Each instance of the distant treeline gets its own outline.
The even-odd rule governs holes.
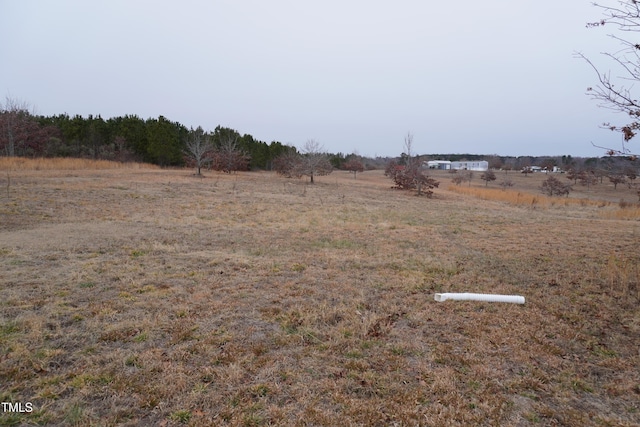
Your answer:
[[[140,161],[165,166],[184,166],[189,162],[185,155],[186,142],[192,129],[163,117],[143,119],[135,115],[127,115],[104,120],[100,115],[84,117],[79,115],[71,116],[64,114],[50,116],[32,115],[24,104],[0,107],[0,156],[45,157],[72,157],[124,161]],[[286,152],[298,152],[295,147],[276,141],[268,143],[255,139],[251,134],[241,134],[236,130],[218,125],[213,132],[207,132],[214,147],[221,145],[223,141],[233,140],[237,148],[247,155],[249,161],[248,168],[254,170],[271,170],[274,159]],[[355,156],[341,153],[326,153],[333,167],[342,168],[343,164]],[[384,159],[363,159],[366,169],[384,168]]]
[[[73,157],[125,161],[138,161],[167,166],[183,166],[187,164],[185,154],[186,142],[192,129],[163,117],[143,119],[135,115],[127,115],[104,120],[100,115],[84,117],[65,114],[50,116],[35,115],[29,112],[27,105],[8,99],[6,104],[0,107],[0,156],[47,157]],[[618,169],[629,159],[619,156],[608,156],[596,158],[580,158],[569,155],[559,156],[508,156],[469,154],[427,154],[419,156],[421,160],[473,161],[487,160],[491,169],[518,170],[533,166],[581,169]],[[268,170],[272,169],[274,159],[289,151],[297,152],[296,148],[276,141],[268,143],[256,139],[252,136],[227,127],[218,126],[208,134],[214,146],[219,146],[224,141],[233,140],[237,148],[249,158],[248,167],[253,170],[259,169]],[[394,160],[402,164],[406,157],[404,153],[397,157],[383,157],[369,158],[340,152],[327,154],[333,167],[341,169],[349,161],[357,157],[366,169],[384,169],[389,161]]]
[[[185,145],[190,129],[178,122],[171,121],[162,116],[144,120],[134,115],[126,115],[105,120],[98,116],[90,115],[86,118],[77,115],[73,117],[64,114],[50,117],[37,117],[41,126],[54,128],[58,134],[49,139],[41,149],[44,156],[65,156],[120,160],[137,160],[165,166],[183,166],[185,162],[184,152]],[[235,140],[238,148],[249,155],[251,169],[268,169],[273,159],[288,149],[294,149],[276,141],[269,143],[257,140],[248,134],[242,135],[234,129],[217,126],[211,135],[214,144],[230,137]]]
[[[39,116],[30,114],[26,109],[17,108],[0,110],[0,155],[9,156],[40,157],[75,157],[127,161],[141,161],[166,166],[185,166],[185,144],[191,130],[177,122],[171,121],[162,116],[145,120],[135,115],[126,115],[105,120],[100,115],[84,117],[79,115],[71,116],[64,114],[52,116]],[[238,148],[250,157],[249,167],[253,169],[269,169],[274,158],[286,151],[296,149],[276,141],[268,143],[257,140],[248,134],[241,135],[237,130],[218,126],[210,135],[214,145],[230,138],[234,140]]]

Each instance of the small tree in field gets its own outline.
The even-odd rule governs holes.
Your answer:
[[[514,182],[508,179],[506,179],[499,183],[499,184],[502,188],[504,190],[513,186],[514,186]]]
[[[213,169],[227,173],[246,170],[249,168],[250,156],[248,155],[238,147],[236,135],[226,135],[221,137],[220,145],[215,150],[213,154]]]
[[[452,180],[453,183],[457,185],[460,185],[464,180],[464,176],[460,174],[456,174]]]
[[[197,175],[201,175],[201,168],[205,166],[213,160],[213,146],[208,135],[204,131],[200,126],[195,130],[191,129],[186,144],[186,149],[183,151],[188,164],[193,164],[197,171]]]
[[[494,181],[496,180],[496,176],[494,172],[491,170],[487,170],[483,174],[482,173],[480,178],[485,181],[485,186],[487,186],[489,181]]]
[[[405,138],[405,152],[401,157],[401,161],[405,164],[400,164],[394,161],[390,162],[385,171],[385,175],[392,179],[395,184],[395,188],[407,190],[417,189],[418,195],[424,194],[431,198],[433,193],[433,189],[439,186],[439,182],[424,173],[420,159],[416,156],[412,156],[412,143],[413,137],[409,132]]]
[[[364,166],[360,160],[355,158],[349,160],[343,164],[343,168],[353,173],[355,179],[358,172],[360,172],[360,173],[364,171]]]
[[[468,182],[468,183],[469,188],[474,175],[472,171],[469,171],[467,170],[462,174],[463,180]]]
[[[545,194],[549,196],[559,195],[563,195],[568,196],[571,190],[571,185],[567,184],[562,184],[558,179],[553,176],[549,176],[541,185],[541,191]]]
[[[301,150],[302,154],[300,157],[295,169],[295,173],[299,176],[305,175],[310,177],[310,183],[314,184],[314,176],[322,176],[330,174],[332,172],[333,168],[326,153],[323,152],[323,147],[316,141],[310,138],[304,145]]]
[[[278,156],[273,160],[273,169],[279,174],[289,178],[295,177],[296,178],[300,178],[299,169],[298,165],[300,161],[300,156],[294,148],[290,148]]]
[[[574,181],[574,184],[576,184],[578,179],[580,179],[581,173],[581,172],[574,168],[570,168],[567,172],[566,174],[566,178]]]
[[[614,189],[617,189],[617,185],[620,184],[627,182],[626,176],[622,174],[613,174],[608,176],[609,181],[614,184]]]

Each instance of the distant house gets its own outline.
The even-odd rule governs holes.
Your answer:
[[[453,162],[441,160],[432,160],[434,161],[430,161],[426,162],[429,169],[432,169],[447,170],[451,169],[451,163]]]
[[[430,169],[449,170],[463,170],[480,171],[484,171],[488,170],[488,161],[453,161],[455,162],[440,160],[434,160],[426,162],[426,166]]]

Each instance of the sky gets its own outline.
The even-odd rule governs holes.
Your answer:
[[[220,124],[266,142],[276,141],[300,147],[309,139],[317,140],[329,152],[356,153],[367,156],[397,156],[402,152],[405,135],[412,133],[414,153],[470,153],[474,154],[602,156],[605,151],[592,145],[620,148],[621,135],[601,128],[603,122],[625,124],[626,117],[601,107],[586,95],[586,88],[596,85],[596,75],[585,61],[574,56],[581,51],[605,71],[614,66],[601,53],[619,50],[620,44],[606,35],[614,28],[586,28],[585,23],[601,19],[603,13],[588,0],[469,0],[430,2],[422,0],[297,0],[183,0],[179,1],[113,0],[94,1],[0,0],[0,103],[7,97],[29,103],[38,115],[100,115],[105,118],[133,114],[145,119],[161,115],[190,127],[212,130]]]

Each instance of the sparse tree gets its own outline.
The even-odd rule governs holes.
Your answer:
[[[494,181],[496,180],[496,176],[495,174],[492,170],[488,170],[481,174],[480,178],[485,181],[485,186],[487,186],[489,181]]]
[[[352,158],[343,163],[343,167],[346,171],[347,170],[354,174],[354,179],[356,179],[357,173],[360,172],[360,173],[364,171],[364,166],[360,160],[356,158]]]
[[[276,157],[273,161],[273,169],[279,174],[289,178],[296,177],[294,178],[299,178],[302,176],[299,173],[300,169],[298,165],[300,161],[300,156],[294,148],[290,148],[285,151]]]
[[[452,182],[457,185],[460,185],[464,180],[464,176],[460,174],[454,174],[456,175],[452,178]]]
[[[573,183],[576,184],[578,179],[580,179],[581,173],[583,173],[574,168],[570,168],[567,172],[566,174],[566,178],[575,182]]]
[[[248,169],[250,158],[247,154],[238,147],[236,135],[228,134],[220,137],[219,145],[215,150],[213,154],[213,169],[227,173],[240,171]]]
[[[310,183],[314,184],[314,177],[327,175],[332,172],[333,168],[326,153],[323,151],[323,147],[317,141],[310,139],[302,146],[300,159],[296,166],[295,174],[300,176],[304,175],[310,177]]]
[[[568,196],[572,188],[570,184],[562,184],[558,179],[553,176],[549,176],[541,185],[541,191],[545,194],[549,196],[562,195]]]
[[[184,153],[187,163],[190,163],[194,165],[197,171],[197,175],[201,176],[201,168],[210,163],[213,159],[213,146],[208,135],[204,131],[200,126],[196,130],[191,129],[185,144],[186,146]]]
[[[620,184],[627,182],[626,176],[622,174],[612,174],[607,176],[610,182],[614,184],[614,189],[617,189],[617,185]]]
[[[0,143],[3,149],[3,154],[9,157],[16,156],[16,148],[25,137],[25,127],[29,120],[30,116],[28,104],[8,97],[5,100],[4,105],[0,105],[0,117],[1,135]]]
[[[597,178],[594,172],[592,171],[580,171],[579,176],[580,184],[587,187],[588,191],[592,185],[596,185],[597,183]]]
[[[506,190],[506,188],[510,188],[510,187],[514,186],[514,185],[513,181],[509,180],[510,179],[505,179],[505,180],[499,183],[499,185],[504,189],[502,190]]]
[[[433,193],[433,189],[439,186],[439,182],[424,173],[421,162],[418,156],[413,156],[412,151],[412,146],[413,136],[409,132],[405,138],[405,151],[401,157],[403,164],[393,161],[389,163],[385,171],[385,175],[392,179],[395,184],[395,188],[409,190],[416,189],[419,195],[423,194],[423,189],[427,189],[424,193],[427,197],[431,197]]]
[[[468,170],[466,170],[462,175],[464,181],[468,182],[468,186],[470,187],[471,182],[474,176],[473,172]]]
[[[4,155],[9,157],[20,156],[33,156],[45,154],[49,139],[57,134],[57,129],[51,126],[41,126],[38,122],[37,118],[30,112],[28,103],[8,97],[5,100],[4,105],[0,104],[0,155]]]

